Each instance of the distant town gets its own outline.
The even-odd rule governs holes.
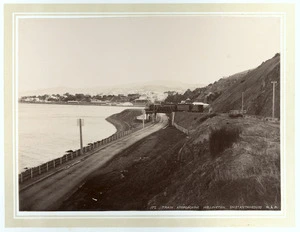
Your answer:
[[[130,106],[134,106],[145,105],[149,103],[161,103],[170,95],[176,94],[176,92],[168,91],[169,92],[160,93],[150,92],[143,94],[136,93],[128,94],[127,95],[123,94],[113,95],[114,94],[104,95],[100,94],[94,95],[78,93],[79,94],[72,94],[68,93],[62,94],[46,94],[42,95],[22,96],[19,101],[27,103],[55,103],[86,104],[109,105]]]
[[[191,96],[186,93],[190,93],[190,89],[184,94],[182,95],[175,91],[157,92],[152,92],[150,91],[142,94],[138,93],[124,94],[116,94],[118,95],[110,94],[107,95],[101,94],[94,95],[78,93],[74,94],[67,93],[63,94],[48,94],[40,95],[22,96],[19,100],[19,102],[26,103],[38,103],[61,104],[93,104],[98,105],[121,106],[144,106],[149,104],[174,103],[179,103],[183,104],[188,103],[195,103],[191,100]]]

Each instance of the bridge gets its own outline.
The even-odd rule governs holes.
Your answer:
[[[202,105],[184,104],[168,104],[160,105],[152,104],[145,108],[145,113],[148,114],[165,113],[169,113],[181,111],[196,112],[203,112],[204,108],[204,106]]]

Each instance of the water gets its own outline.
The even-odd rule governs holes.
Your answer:
[[[19,173],[23,171],[26,167],[28,168],[33,167],[62,156],[68,150],[75,150],[80,148],[79,132],[79,128],[77,125],[77,118],[84,118],[84,126],[82,127],[83,139],[83,145],[100,140],[109,136],[116,132],[116,128],[104,119],[111,115],[123,111],[125,107],[107,106],[75,105],[19,104],[19,105],[19,114],[18,112],[19,121],[18,134],[19,132],[18,151],[18,159]]]

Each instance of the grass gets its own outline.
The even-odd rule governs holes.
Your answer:
[[[155,206],[156,211],[170,206],[171,210],[179,206],[198,206],[200,210],[207,210],[209,206],[221,207],[220,209],[230,209],[230,207],[242,207],[234,209],[253,209],[252,206],[258,206],[265,210],[272,208],[280,209],[281,205],[280,184],[280,133],[279,125],[266,122],[260,120],[239,118],[232,119],[226,116],[218,115],[208,118],[199,124],[200,118],[204,116],[191,113],[185,118],[194,126],[193,131],[188,137],[174,128],[170,127],[160,131],[144,139],[120,154],[104,168],[98,170],[74,196],[68,200],[61,210],[150,210]],[[188,124],[182,117],[181,122]]]
[[[209,148],[211,156],[214,158],[220,155],[225,149],[229,147],[235,142],[239,139],[240,133],[240,129],[235,127],[232,127],[224,126],[219,129],[216,129],[212,131],[209,137]]]
[[[149,201],[149,205],[193,205],[197,204],[202,209],[206,209],[205,206],[222,206],[229,210],[231,206],[237,209],[256,209],[249,206],[257,206],[265,210],[272,208],[280,209],[281,196],[280,191],[280,139],[279,126],[258,120],[250,119],[232,119],[218,116],[206,121],[195,130],[187,144],[181,152],[183,157],[191,157],[185,160],[185,164],[180,171],[176,173],[173,177],[175,181],[172,186],[168,186],[168,191],[174,193],[172,198],[165,198],[160,194]],[[215,142],[229,135],[229,141],[225,144],[220,145],[220,148],[212,148],[217,154],[212,160],[211,153],[209,136],[210,134]],[[238,132],[235,128],[240,128]]]

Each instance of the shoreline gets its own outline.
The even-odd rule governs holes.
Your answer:
[[[105,120],[116,128],[116,132],[113,133],[107,137],[103,139],[101,141],[111,138],[119,133],[138,128],[141,124],[141,122],[139,122],[134,118],[142,114],[139,109],[125,109],[119,113],[113,114],[107,117]],[[54,158],[50,160],[44,162],[40,164],[29,167],[24,168],[18,173],[19,175],[33,168],[39,167],[44,165],[48,163],[52,160],[55,160],[63,157],[67,155],[65,154],[57,158]],[[75,150],[71,148],[69,149],[75,151],[77,150],[75,148]]]
[[[74,105],[91,106],[106,106],[130,108],[142,107],[146,107],[146,105],[144,104],[135,104],[131,106],[132,105],[118,105],[121,103],[104,104],[100,103],[82,102],[75,103],[73,102],[28,102],[18,101],[18,103],[23,104],[36,104],[53,105]]]
[[[78,187],[82,185],[89,176],[93,174],[96,170],[105,168],[109,162],[121,152],[134,145],[148,136],[163,128],[167,125],[168,121],[167,116],[161,116],[159,122],[152,124],[143,130],[134,129],[126,133],[122,133],[118,136],[112,137],[116,139],[121,138],[118,140],[109,140],[113,142],[106,144],[91,152],[89,156],[76,156],[76,160],[71,162],[67,165],[65,165],[52,175],[45,176],[41,181],[37,181],[21,188],[20,195],[20,211],[49,211],[56,210]],[[52,190],[56,188],[56,192]],[[43,198],[43,202],[39,201]]]

